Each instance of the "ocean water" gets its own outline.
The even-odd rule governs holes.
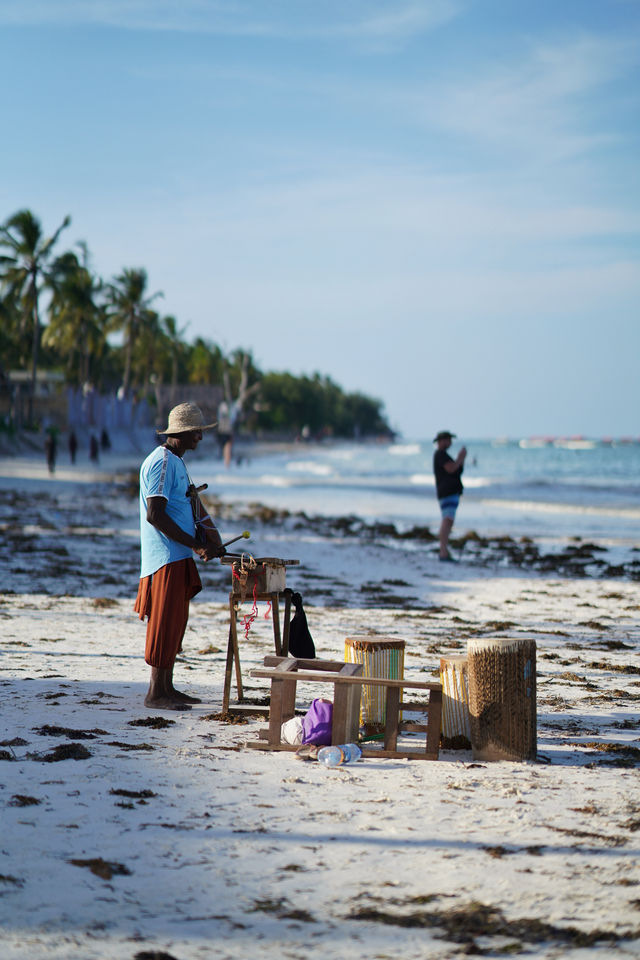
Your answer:
[[[465,442],[468,452],[463,478],[465,490],[456,520],[456,533],[476,530],[481,535],[529,536],[538,539],[576,537],[631,546],[640,543],[640,442],[567,441],[562,445],[539,441],[523,443],[480,440],[456,442],[450,452],[455,456],[461,442]],[[250,447],[239,448],[240,459],[227,471],[218,458],[200,458],[190,468],[198,483],[206,481],[212,493],[229,502],[259,502],[272,507],[332,516],[355,515],[367,521],[394,522],[400,531],[419,524],[438,528],[440,518],[432,472],[433,443],[425,441],[388,444],[346,443],[302,444],[290,450],[252,456]]]

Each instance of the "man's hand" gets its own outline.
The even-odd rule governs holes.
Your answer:
[[[207,556],[206,559],[209,559],[213,557],[221,557],[225,555],[227,551],[223,544],[218,530],[214,526],[204,523],[201,528],[205,532],[207,540],[205,546],[212,556]]]
[[[219,548],[209,541],[205,544],[200,544],[193,548],[194,552],[198,556],[205,562],[219,556],[222,556],[226,552],[222,546],[222,553]]]

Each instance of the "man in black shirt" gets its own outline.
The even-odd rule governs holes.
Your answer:
[[[467,451],[463,445],[455,461],[447,452],[455,435],[448,431],[440,431],[434,439],[437,446],[433,461],[437,496],[440,505],[442,518],[439,534],[439,559],[443,562],[455,562],[448,550],[448,541],[463,488],[461,476]]]

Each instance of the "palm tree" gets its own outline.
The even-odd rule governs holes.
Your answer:
[[[102,282],[89,271],[89,258],[86,244],[79,243],[82,254],[81,261],[74,252],[68,252],[56,259],[52,265],[49,277],[52,294],[50,309],[50,322],[44,332],[42,339],[43,345],[54,347],[60,355],[67,358],[67,379],[75,381],[78,386],[92,379],[91,359],[103,355],[106,344],[106,319],[104,306],[98,303],[97,299],[102,289]]]
[[[221,349],[218,345],[198,337],[190,348],[187,361],[188,373],[188,382],[194,384],[213,384],[221,382],[225,363],[225,359]]]
[[[142,390],[143,395],[148,395],[152,384],[157,382],[157,374],[159,363],[158,358],[162,351],[162,343],[163,335],[161,331],[159,315],[155,310],[146,309],[141,312],[139,319],[137,338],[132,354],[132,367],[131,376],[133,384]]]
[[[29,423],[33,423],[33,400],[35,395],[41,327],[39,308],[39,300],[43,285],[47,282],[53,248],[62,230],[70,224],[71,219],[68,215],[51,237],[44,237],[40,221],[26,208],[12,215],[0,228],[0,246],[7,251],[0,255],[0,280],[4,297],[20,307],[20,336],[26,335],[30,324],[32,337],[31,358],[32,364],[28,414]]]
[[[0,299],[0,382],[4,379],[10,367],[21,364],[20,347],[20,339],[19,335],[21,312],[18,305],[7,295],[4,299]]]
[[[144,328],[153,300],[163,295],[159,292],[146,297],[147,274],[145,269],[124,269],[107,288],[107,299],[109,307],[109,326],[112,331],[124,331],[125,362],[122,387],[125,397],[129,392],[131,381],[133,351],[140,332]]]
[[[180,356],[185,354],[183,337],[186,331],[187,327],[179,329],[176,318],[172,315],[167,315],[161,318],[161,330],[163,334],[163,345],[169,358],[171,373],[171,382],[170,405],[175,407],[176,391],[178,380]]]

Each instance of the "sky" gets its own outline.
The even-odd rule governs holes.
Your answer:
[[[228,350],[249,349],[261,370],[328,375],[342,387],[381,399],[390,422],[406,439],[428,437],[442,428],[470,437],[586,434],[640,436],[640,0],[180,0],[0,0],[0,82],[3,93],[0,163],[0,220],[28,207],[50,234],[69,213],[73,223],[61,236],[60,249],[86,240],[96,273],[108,280],[126,268],[146,268],[158,311],[175,315],[188,341],[200,335]]]

